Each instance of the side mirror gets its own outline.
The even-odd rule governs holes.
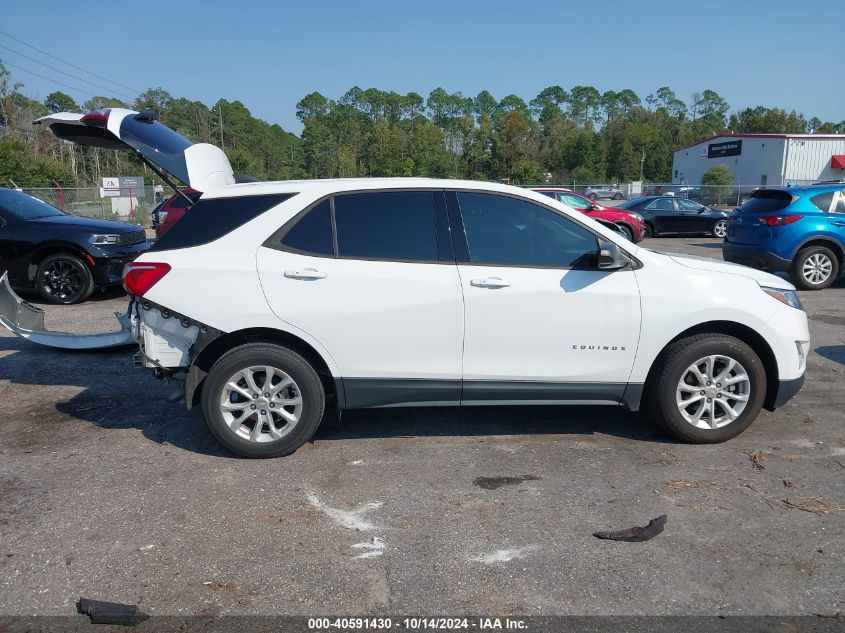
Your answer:
[[[595,202],[591,202],[589,205],[589,210],[590,210],[594,211],[599,209],[599,207]]]
[[[628,266],[630,262],[618,245],[613,242],[600,242],[599,249],[598,268],[601,270],[615,270],[622,269]]]

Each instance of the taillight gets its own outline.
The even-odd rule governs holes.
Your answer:
[[[171,266],[166,263],[138,262],[130,262],[125,265],[123,271],[123,285],[128,294],[138,296],[142,296],[148,291],[171,270]]]
[[[760,223],[769,226],[781,226],[790,224],[795,222],[803,217],[802,215],[768,215],[759,217],[758,219]]]

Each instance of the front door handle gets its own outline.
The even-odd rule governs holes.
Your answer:
[[[498,277],[489,277],[491,278],[479,279],[474,279],[470,281],[471,286],[482,288],[489,288],[494,289],[507,287],[511,286],[510,282]]]
[[[286,270],[283,275],[287,278],[299,280],[317,280],[326,278],[327,274],[312,268],[307,268],[299,270]]]

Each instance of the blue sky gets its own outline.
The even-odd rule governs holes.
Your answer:
[[[175,94],[211,104],[220,97],[241,100],[255,115],[299,133],[301,127],[295,117],[295,102],[313,90],[335,99],[354,85],[426,95],[437,86],[471,95],[488,88],[497,99],[513,92],[528,101],[547,85],[594,85],[600,90],[631,88],[642,97],[667,84],[686,101],[692,92],[713,88],[736,109],[757,105],[784,107],[836,122],[845,119],[845,83],[842,71],[845,16],[841,0],[751,0],[597,1],[561,2],[524,0],[473,2],[433,0],[425,2],[328,1],[298,2],[193,2],[69,2],[5,0],[0,30],[87,70],[139,90],[160,85]],[[104,91],[0,48],[0,59],[98,95]],[[58,86],[10,66],[15,78],[25,83],[24,94],[41,99]],[[0,44],[97,83],[104,82],[45,57],[0,34]],[[89,97],[85,93],[58,87],[81,102]]]

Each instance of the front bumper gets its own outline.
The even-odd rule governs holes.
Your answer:
[[[780,380],[777,391],[771,401],[766,403],[766,409],[772,411],[784,405],[795,396],[799,392],[803,385],[806,377],[803,375],[797,378],[789,380]]]
[[[732,243],[726,241],[722,243],[723,256],[724,260],[730,262],[739,264],[769,272],[788,271],[790,267],[791,261],[780,257],[768,251],[762,250],[759,246],[749,245],[743,245]]]
[[[94,263],[91,269],[96,287],[101,288],[120,285],[122,281],[122,274],[124,265],[149,249],[151,244],[147,241],[124,247],[95,247],[91,249]]]

